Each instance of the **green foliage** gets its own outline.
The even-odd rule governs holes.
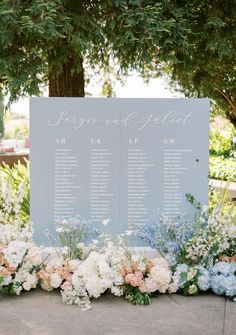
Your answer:
[[[209,163],[210,174],[210,178],[215,179],[236,181],[236,159],[234,158],[225,158],[221,156],[216,157],[211,155]]]
[[[4,115],[4,124],[5,128],[4,135],[4,139],[16,139],[14,138],[21,139],[25,139],[29,137],[29,127],[28,123],[29,123],[27,118],[25,115],[10,111],[11,112],[5,112]]]
[[[236,138],[236,130],[232,127],[227,133],[223,133],[218,131],[210,131],[210,159],[209,164],[210,174],[210,178],[222,180],[229,180],[236,181],[236,143],[233,142],[233,139]]]
[[[84,255],[83,256],[84,247],[83,242],[87,239],[92,236],[92,232],[86,220],[79,216],[74,216],[76,217],[65,219],[57,219],[55,223],[56,230],[58,234],[59,239],[61,247],[66,247],[68,250],[68,255],[69,259],[82,259]]]
[[[25,139],[29,137],[29,127],[25,124],[21,124],[23,125],[17,126],[15,127],[14,132],[14,138],[19,139]]]
[[[137,288],[129,284],[125,284],[124,293],[125,299],[126,299],[133,304],[138,305],[149,305],[151,302],[150,297],[150,293],[143,293]]]
[[[18,293],[18,288],[20,287],[20,283],[12,283],[7,286],[1,286],[1,284],[4,280],[3,277],[0,277],[0,294],[5,295],[17,295]]]
[[[185,195],[186,199],[195,209],[200,210],[202,206],[201,203],[196,200],[193,195],[192,195],[188,193],[188,194]]]
[[[210,212],[211,214],[215,207],[219,206],[223,208],[223,212],[226,213],[232,213],[232,224],[233,222],[236,226],[236,207],[234,201],[231,200],[228,195],[228,186],[227,184],[223,192],[219,192],[215,191],[213,187],[210,187],[209,194],[209,214]]]
[[[188,295],[195,296],[199,294],[198,281],[202,274],[201,274],[200,270],[194,269],[192,267],[193,274],[193,278],[189,279],[188,278],[188,273],[184,272],[183,271],[180,275],[181,279],[184,283],[183,287],[179,290],[184,296],[190,296]]]
[[[16,140],[23,139],[21,140],[28,138],[29,136],[29,129],[28,125],[23,123],[14,127],[15,128],[8,128],[7,125],[8,125],[7,122],[5,122],[6,126],[6,130],[4,133],[4,140],[11,139],[18,139]]]
[[[232,128],[227,134],[222,134],[222,132],[218,131],[210,131],[210,155],[215,156],[222,156],[226,158],[234,156],[236,152],[236,148],[234,143],[233,142],[233,138],[236,138],[236,130]]]

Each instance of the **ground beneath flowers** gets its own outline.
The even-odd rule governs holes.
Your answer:
[[[62,304],[61,297],[59,292],[53,292],[47,293],[38,289],[32,292],[25,293],[18,297],[0,297],[0,335],[104,335],[179,335],[234,335],[236,327],[236,303],[231,301],[227,298],[214,295],[206,294],[194,297],[186,297],[179,295],[163,295],[152,298],[152,304],[149,306],[132,306],[125,300],[107,294],[97,300],[92,302],[92,310],[85,312],[81,312],[79,306],[67,306]]]

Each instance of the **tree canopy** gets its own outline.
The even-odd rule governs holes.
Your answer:
[[[223,1],[219,0],[213,1],[204,1],[200,0],[196,1],[179,1],[175,3],[178,8],[183,8],[183,4],[192,17],[191,32],[188,36],[189,40],[188,54],[176,49],[177,62],[176,60],[168,62],[167,72],[171,75],[172,84],[176,86],[188,96],[203,97],[208,97],[215,101],[219,107],[223,110],[224,114],[232,123],[236,127],[236,2],[233,0]]]
[[[172,59],[175,47],[187,52],[188,44],[186,40],[189,32],[188,15],[182,8],[175,8],[174,1],[130,0],[52,0],[3,0],[0,4],[0,76],[1,84],[11,95],[12,100],[23,94],[39,94],[40,85],[44,84],[49,82],[49,95],[54,96],[84,96],[84,62],[88,63],[90,67],[96,66],[102,68],[108,66],[111,58],[117,62],[121,71],[135,69],[145,76],[156,73],[162,61]]]
[[[119,71],[125,73],[131,70],[136,70],[146,78],[166,72],[170,75],[172,83],[189,96],[208,97],[216,101],[230,121],[236,126],[236,68],[235,64],[236,44],[236,0],[221,1],[189,0],[86,0],[1,0],[0,7],[0,88],[9,93],[12,101],[22,95],[39,95],[41,86],[49,84],[49,96],[84,96],[84,87],[87,76],[85,65],[101,70],[109,68],[111,60],[118,64]]]

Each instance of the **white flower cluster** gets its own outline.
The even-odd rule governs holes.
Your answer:
[[[0,224],[0,244],[3,245],[7,245],[12,241],[16,240],[19,241],[23,241],[27,242],[32,240],[32,226],[29,224],[24,225],[26,226],[21,227],[20,225],[16,223],[11,223],[13,224]]]
[[[108,289],[112,287],[113,281],[113,273],[111,268],[108,262],[105,254],[101,254],[95,251],[92,251],[84,261],[69,261],[73,263],[73,270],[71,267],[71,275],[67,277],[63,284],[61,286],[61,291],[63,302],[67,304],[76,304],[83,308],[81,310],[88,310],[90,307],[90,298],[97,298]]]
[[[177,292],[178,286],[177,282],[172,280],[172,273],[169,266],[168,262],[165,259],[161,258],[157,258],[153,260],[152,259],[153,264],[144,285],[146,285],[147,291],[148,292],[154,292],[158,291],[161,293],[165,293],[168,291],[167,290],[171,293]]]
[[[26,185],[25,181],[22,181],[19,185],[16,192],[13,188],[11,184],[12,183],[3,183],[1,179],[0,181],[0,198],[1,202],[0,217],[0,222],[3,223],[16,223],[20,224],[21,220],[20,215],[20,210],[22,206],[22,203],[24,199],[26,191]]]
[[[104,252],[106,256],[109,261],[110,266],[112,270],[112,282],[111,291],[114,295],[118,296],[122,296],[124,292],[123,293],[123,289],[122,285],[124,284],[124,279],[120,272],[121,264],[122,266],[125,262],[127,258],[127,252],[123,247],[119,246],[118,246],[111,241],[108,241],[108,242],[104,251]]]
[[[36,271],[37,267],[41,264],[42,260],[42,255],[41,257],[42,250],[36,246],[32,241],[32,228],[30,224],[26,225],[22,227],[15,222],[11,224],[0,224],[0,291],[13,294],[19,294],[23,290],[29,291],[30,289],[35,288],[38,282]]]
[[[107,261],[106,256],[95,251],[91,252],[86,260],[80,264],[72,276],[72,284],[76,290],[80,290],[81,286],[85,288],[91,298],[92,297],[97,298],[109,288],[111,288],[113,275],[112,270]]]
[[[22,290],[28,291],[37,286],[38,280],[36,271],[37,267],[41,264],[42,260],[41,255],[41,249],[37,247],[33,244],[29,242],[25,242],[20,240],[16,240],[9,242],[7,246],[0,245],[0,292],[7,293],[15,294],[19,295]]]
[[[186,246],[186,251],[187,253],[186,258],[194,262],[207,266],[211,265],[217,256],[222,253],[230,247],[230,240],[235,227],[232,227],[232,219],[231,215],[227,213],[223,213],[222,208],[218,208],[216,207],[213,211],[209,217],[207,226],[205,228],[199,229],[193,237],[188,242]]]
[[[21,264],[23,259],[26,254],[27,251],[30,247],[29,243],[27,243],[23,241],[15,240],[16,241],[11,241],[6,247],[2,249],[2,252],[6,261],[7,261],[10,267],[14,267],[16,268]]]

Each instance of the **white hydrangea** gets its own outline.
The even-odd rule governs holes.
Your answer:
[[[86,260],[79,265],[77,269],[72,276],[72,284],[76,290],[80,290],[81,286],[85,288],[89,295],[89,296],[97,298],[108,289],[112,287],[112,282],[113,274],[111,269],[109,265],[106,260],[106,256],[93,251],[90,254]]]
[[[34,288],[36,288],[38,281],[37,276],[32,274],[27,271],[23,273],[18,272],[15,277],[14,282],[18,282],[22,283],[22,286],[24,290],[29,291]]]
[[[163,258],[157,258],[153,260],[154,266],[150,269],[150,273],[145,281],[145,283],[148,292],[153,292],[158,291],[161,293],[165,293],[168,289],[170,285],[172,277],[172,273],[170,269],[167,261]]]

